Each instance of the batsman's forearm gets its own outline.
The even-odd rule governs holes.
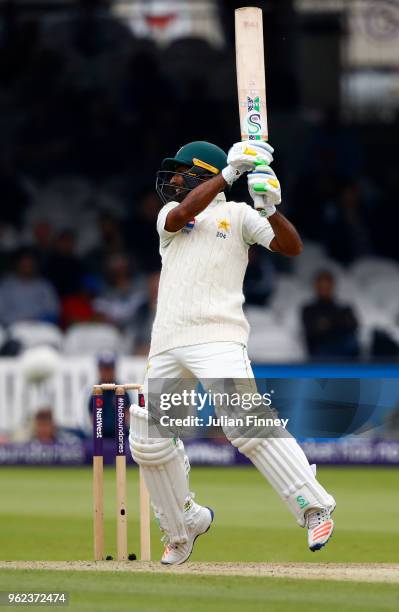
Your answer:
[[[185,198],[180,205],[172,209],[168,214],[166,220],[165,227],[166,231],[175,232],[181,229],[198,214],[204,210],[216,196],[226,188],[226,182],[221,174],[201,184],[191,191]]]
[[[297,231],[293,225],[283,214],[277,212],[269,217],[267,218],[274,232],[275,236],[272,241],[270,246],[274,252],[275,251],[287,256],[297,256],[303,251],[303,245],[300,237]]]

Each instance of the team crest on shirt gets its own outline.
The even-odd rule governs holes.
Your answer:
[[[226,239],[227,237],[227,233],[229,232],[231,224],[230,223],[227,219],[222,219],[217,221],[218,225],[218,230],[216,236],[216,237]]]
[[[195,223],[195,218],[188,222],[184,228],[182,228],[181,232],[184,233],[188,234],[194,229]]]

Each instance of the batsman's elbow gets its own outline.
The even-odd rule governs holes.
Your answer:
[[[297,257],[302,253],[303,249],[303,244],[301,240],[282,245],[280,244],[274,239],[271,244],[270,247],[271,250],[280,254],[287,257]]]
[[[291,257],[296,257],[300,255],[302,253],[303,249],[303,245],[302,241],[300,241],[294,245],[290,246],[288,250],[285,254],[286,256]]]

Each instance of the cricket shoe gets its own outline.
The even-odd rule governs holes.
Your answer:
[[[160,563],[167,565],[178,565],[183,563],[188,560],[192,552],[196,539],[201,535],[208,531],[214,518],[214,514],[213,510],[207,507],[203,507],[191,500],[189,509],[185,511],[185,520],[188,539],[186,543],[182,544],[171,544],[166,541],[166,544],[162,558]]]
[[[308,544],[311,551],[313,552],[318,550],[325,546],[331,537],[334,529],[334,523],[331,517],[332,510],[322,509],[312,509],[307,512],[305,517],[306,521],[306,526],[308,530]]]

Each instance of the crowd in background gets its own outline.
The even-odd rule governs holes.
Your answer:
[[[124,333],[136,329],[133,353],[146,353],[156,301],[160,262],[155,224],[160,205],[154,190],[154,177],[163,157],[173,154],[185,142],[197,139],[209,140],[227,149],[239,137],[235,83],[235,69],[231,33],[226,32],[226,48],[215,48],[205,40],[184,38],[161,48],[148,39],[136,39],[128,27],[93,0],[81,0],[80,7],[61,19],[23,18],[7,2],[0,23],[0,200],[0,326],[23,320],[50,321],[65,330],[75,323],[108,322]],[[327,256],[346,267],[363,256],[376,255],[398,259],[399,250],[394,219],[399,190],[397,167],[387,148],[380,147],[381,131],[374,126],[349,127],[340,121],[336,109],[324,109],[317,121],[306,121],[295,106],[295,83],[287,83],[287,75],[272,70],[269,76],[271,128],[275,125],[276,169],[283,185],[284,210],[307,240],[323,244]],[[253,249],[244,288],[248,306],[266,307],[272,298],[278,274],[292,272],[292,262]],[[330,354],[359,355],[356,337],[357,322],[348,305],[346,313],[334,314],[327,335],[330,348],[323,352],[314,336],[315,315],[310,304],[302,316],[309,355],[328,355],[338,326],[344,337]],[[243,180],[231,196],[249,201]],[[292,106],[281,103],[283,91],[292,96]],[[331,309],[321,317],[325,324],[331,314]]]

